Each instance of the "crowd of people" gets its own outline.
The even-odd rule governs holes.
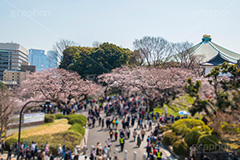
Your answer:
[[[84,110],[88,112],[87,121],[87,125],[90,130],[95,127],[99,127],[101,131],[107,131],[109,136],[105,137],[100,137],[106,140],[104,144],[97,142],[94,148],[90,148],[90,156],[85,156],[85,160],[89,159],[92,160],[104,160],[102,159],[118,160],[120,157],[110,155],[112,142],[118,142],[120,147],[118,151],[123,152],[126,144],[131,137],[136,145],[136,148],[143,148],[146,153],[147,159],[152,160],[156,159],[161,160],[163,156],[163,151],[161,143],[162,139],[162,131],[159,130],[160,126],[169,123],[173,123],[181,118],[186,118],[188,117],[172,116],[173,115],[166,116],[162,114],[151,112],[147,112],[147,105],[144,97],[134,97],[113,96],[106,99],[90,100],[86,103],[82,102],[76,103],[70,106],[67,105],[59,108],[61,113],[68,115],[72,113],[81,112]],[[16,157],[19,151],[20,158],[44,160],[48,159],[52,160],[56,158],[67,160],[75,159],[77,160],[79,155],[75,149],[73,157],[71,151],[63,145],[59,144],[57,154],[54,158],[47,142],[44,146],[39,147],[36,142],[32,142],[30,146],[25,143],[11,145],[8,149],[8,159],[11,159],[12,154]],[[193,160],[196,155],[196,147],[192,146],[190,149],[190,155],[189,160]],[[0,145],[0,150],[2,155],[5,147],[4,141],[2,141]],[[208,160],[208,156],[204,155],[204,160]],[[141,145],[144,141],[146,145]],[[49,108],[45,111],[50,111]]]
[[[132,137],[135,143],[137,148],[141,147],[145,148],[147,154],[147,158],[151,160],[155,157],[159,160],[162,158],[163,152],[162,154],[161,144],[162,134],[159,130],[160,125],[167,122],[174,123],[175,119],[176,120],[180,118],[172,116],[167,117],[158,113],[154,114],[154,112],[148,113],[147,110],[147,106],[144,97],[130,97],[117,96],[113,97],[108,97],[106,102],[104,103],[100,101],[101,105],[99,105],[94,101],[91,106],[92,106],[88,111],[88,126],[90,129],[96,127],[96,125],[100,126],[102,131],[108,130],[109,135],[106,139],[106,144],[102,146],[99,142],[96,145],[96,149],[91,151],[90,160],[101,160],[103,156],[108,156],[107,152],[107,148],[111,149],[111,143],[119,140],[120,152],[123,152],[126,141]],[[147,142],[145,147],[141,145],[143,141]]]

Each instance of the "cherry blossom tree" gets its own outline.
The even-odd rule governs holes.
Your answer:
[[[91,81],[86,80],[82,79],[76,72],[72,72],[62,69],[51,69],[38,72],[31,75],[24,81],[20,85],[16,90],[16,92],[20,100],[24,102],[28,101],[31,99],[43,100],[50,101],[57,104],[58,106],[68,104],[72,101],[80,101],[84,99],[91,94],[92,96],[96,93],[101,96],[101,86],[95,84]]]
[[[194,78],[197,76],[190,70],[178,68],[158,69],[154,68],[138,67],[128,68],[130,67],[123,66],[123,67],[115,69],[110,73],[106,73],[98,77],[100,81],[105,83],[108,88],[111,88],[116,86],[120,88],[121,91],[128,92],[133,93],[133,92],[142,94],[148,99],[150,110],[152,110],[156,103],[162,107],[164,103],[169,103],[173,99],[180,93],[184,92],[184,87],[186,83],[188,78]]]
[[[11,92],[7,90],[4,90],[0,89],[0,140],[2,137],[3,133],[7,132],[6,131],[6,129],[11,121],[11,118],[10,118],[13,114],[13,113],[18,111],[19,110],[19,106],[16,103],[16,101]]]

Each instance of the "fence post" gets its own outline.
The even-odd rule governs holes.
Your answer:
[[[133,160],[136,160],[137,154],[137,152],[135,150],[133,153]]]
[[[118,159],[118,154],[119,152],[117,148],[115,150],[115,155]]]
[[[147,160],[147,156],[146,153],[143,153],[143,160]]]
[[[107,151],[107,156],[109,159],[110,153],[110,148],[108,146]]]
[[[127,153],[128,153],[126,149],[124,152],[124,160],[127,160]]]

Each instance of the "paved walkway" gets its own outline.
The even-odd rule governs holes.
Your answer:
[[[142,159],[143,155],[143,153],[146,153],[146,148],[145,148],[147,144],[146,140],[148,135],[152,132],[148,131],[147,132],[143,141],[139,149],[136,145],[136,140],[134,143],[132,133],[135,127],[136,128],[137,127],[137,123],[135,123],[135,126],[130,128],[131,132],[131,134],[129,140],[125,140],[124,150],[127,150],[128,152],[128,159],[131,160],[133,159],[133,152],[136,151],[137,153],[137,158],[135,159]],[[90,155],[91,150],[91,146],[93,145],[96,147],[97,142],[99,142],[103,145],[101,146],[104,147],[106,141],[109,136],[109,130],[105,129],[102,131],[101,132],[101,127],[97,126],[97,127],[89,129],[87,145],[88,149],[87,151],[87,155]],[[110,156],[113,157],[115,156],[115,149],[117,149],[120,151],[119,138],[117,141],[113,141],[112,143]],[[161,146],[161,150],[163,154],[163,158],[166,159],[170,159],[170,160],[174,159],[171,154],[168,150],[162,147]],[[124,156],[124,152],[123,152],[119,152],[118,156],[120,160],[123,160]],[[105,114],[101,112],[101,116],[105,118],[103,119],[106,119]],[[84,112],[83,115],[86,116],[87,116],[87,112]],[[121,128],[122,126],[123,125],[119,124],[118,128]],[[154,123],[152,128],[156,127]],[[140,133],[140,130],[137,130],[138,133]],[[96,122],[96,125],[98,125],[98,122]],[[118,121],[121,122],[121,120]],[[117,130],[120,131],[120,129]],[[113,117],[108,117],[111,118]],[[114,135],[113,138],[114,140]]]

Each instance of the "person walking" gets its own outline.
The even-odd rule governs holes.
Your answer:
[[[121,149],[121,153],[123,151],[124,147],[125,140],[123,136],[121,136],[120,140],[119,138]]]
[[[138,149],[140,147],[141,143],[142,139],[141,141],[140,135],[139,133],[137,139],[137,143]]]
[[[104,127],[104,119],[102,119],[102,124],[101,131]]]
[[[13,147],[11,144],[8,150],[8,153],[7,160],[11,160],[12,153]]]
[[[160,148],[158,148],[156,153],[157,157],[157,160],[162,160],[161,156],[162,158],[162,152],[161,154]]]
[[[101,125],[102,119],[100,115],[98,119],[99,125],[100,127]]]
[[[115,141],[117,141],[118,136],[118,132],[116,128],[115,130],[115,134],[114,132],[115,136]]]
[[[112,128],[109,132],[109,135],[112,142],[113,133]]]
[[[136,129],[134,129],[133,133],[134,143],[137,135],[137,133]]]
[[[144,140],[144,135],[145,137],[146,132],[143,127],[141,131],[142,140]]]
[[[5,143],[3,139],[0,144],[0,151],[2,155],[5,147]]]

